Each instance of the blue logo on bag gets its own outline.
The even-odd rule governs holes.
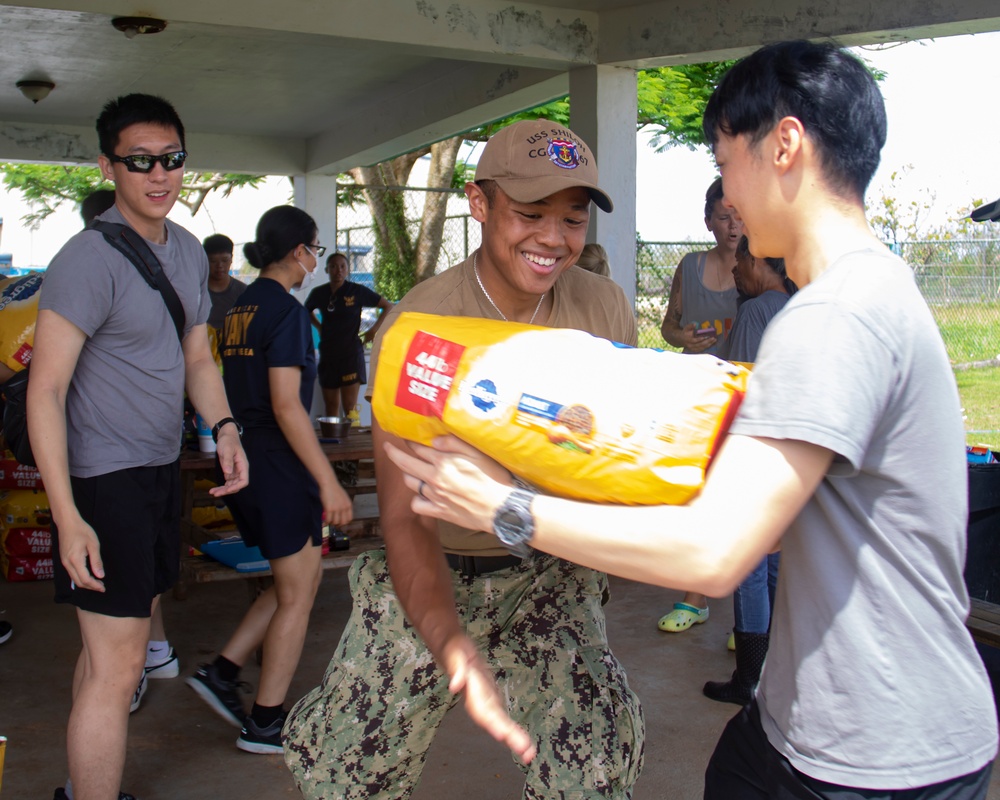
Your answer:
[[[16,301],[21,302],[28,300],[36,293],[40,290],[43,278],[40,274],[29,274],[14,281],[3,289],[0,299],[0,310],[2,310],[9,304]]]
[[[470,394],[474,406],[481,411],[488,412],[492,410],[496,407],[498,401],[495,383],[488,379],[483,379],[474,385]]]

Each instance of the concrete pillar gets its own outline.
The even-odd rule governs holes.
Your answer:
[[[585,140],[596,155],[601,186],[612,198],[615,210],[609,215],[594,207],[587,240],[602,244],[608,252],[613,278],[624,290],[631,304],[635,304],[636,246],[636,155],[637,77],[633,69],[607,66],[590,66],[570,70],[571,128]]]
[[[326,257],[336,251],[337,233],[336,181],[336,176],[312,175],[300,175],[293,178],[293,204],[310,214],[317,223],[318,231],[318,241],[328,249],[319,261],[318,271],[308,290],[293,293],[300,301],[304,303],[311,289],[328,282],[328,276],[325,270]],[[313,417],[320,416],[325,413],[322,391],[317,380],[314,389],[311,413]]]
[[[294,205],[310,214],[316,222],[319,230],[318,241],[327,247],[327,255],[336,250],[337,232],[336,176],[316,175],[302,175],[294,177]],[[325,256],[323,266],[325,270]]]

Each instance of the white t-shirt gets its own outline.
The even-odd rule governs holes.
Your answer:
[[[791,299],[766,330],[745,401],[732,428],[732,433],[812,442],[837,454],[828,474],[782,540],[782,562],[769,650],[757,696],[768,741],[798,770],[818,780],[857,788],[898,789],[932,784],[976,771],[991,761],[997,752],[997,721],[989,680],[964,624],[969,603],[963,579],[966,539],[967,492],[963,426],[956,384],[936,326],[908,267],[886,250],[866,250],[846,255]]]

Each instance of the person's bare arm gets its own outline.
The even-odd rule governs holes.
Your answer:
[[[75,503],[70,482],[67,445],[66,396],[87,334],[53,310],[41,309],[36,323],[31,372],[27,394],[27,419],[32,451],[45,486],[53,519],[57,525],[61,561],[76,586],[102,593],[104,572],[98,540],[92,528],[81,517]]]
[[[415,514],[411,506],[418,485],[407,486],[402,471],[386,456],[385,443],[392,443],[398,448],[406,448],[408,443],[384,431],[375,419],[372,424],[379,507],[389,569],[395,591],[406,614],[442,669],[449,675],[451,692],[464,692],[466,708],[471,717],[493,737],[503,742],[526,763],[535,753],[530,737],[509,718],[489,668],[461,627],[456,610],[450,572],[444,557],[435,521]]]
[[[363,339],[366,343],[373,341],[376,334],[382,325],[389,311],[393,308],[394,304],[390,301],[381,296],[377,307],[381,312],[372,327],[364,334]]]
[[[206,421],[212,426],[223,418],[232,416],[219,370],[212,355],[205,324],[193,326],[182,342],[185,366],[185,383],[188,394],[194,406]],[[217,451],[225,482],[223,486],[214,487],[209,492],[214,496],[236,493],[247,485],[249,473],[247,461],[236,426],[231,424],[222,427],[218,433]]]
[[[531,503],[537,528],[531,546],[561,558],[631,579],[721,597],[732,591],[766,553],[775,550],[782,535],[820,483],[832,460],[832,451],[805,442],[729,435],[715,459],[701,494],[687,506],[622,506],[598,505],[539,495]],[[496,510],[512,489],[506,477],[495,479],[497,465],[455,437],[436,439],[434,448],[413,446],[414,455],[395,448],[386,453],[407,474],[405,485],[413,487],[425,482],[423,497],[415,497],[411,504],[415,512],[472,528],[489,525]],[[613,547],[608,544],[609,531],[621,531],[613,539]]]
[[[300,394],[302,370],[298,367],[272,367],[267,371],[273,412],[282,432],[294,452],[319,485],[324,522],[338,526],[346,525],[353,517],[352,501],[340,484],[326,456],[323,452],[307,412],[301,401]]]
[[[661,335],[668,344],[685,349],[691,352],[700,352],[708,348],[716,342],[716,335],[695,335],[696,326],[692,323],[682,327],[680,323],[682,318],[683,309],[682,284],[682,264],[678,264],[672,280],[668,306],[661,327]]]

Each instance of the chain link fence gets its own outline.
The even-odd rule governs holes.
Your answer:
[[[913,269],[920,289],[937,321],[952,361],[957,364],[990,360],[1000,356],[1000,240],[946,240],[921,242],[903,242],[892,247]],[[639,242],[637,248],[636,304],[640,346],[668,348],[660,333],[675,268],[686,253],[710,248],[714,242]]]
[[[338,207],[338,229],[336,250],[349,256],[351,280],[374,288],[374,275],[377,261],[378,227],[372,220],[372,212],[362,200],[353,206]],[[467,207],[462,190],[450,190],[448,205],[437,263],[438,272],[465,260],[472,251],[479,247],[481,235],[480,225],[466,213],[462,213]],[[411,242],[416,242],[421,224],[421,214],[424,207],[426,190],[410,189],[402,193],[407,231]]]
[[[990,360],[1000,356],[1000,240],[979,239],[975,240],[908,241],[891,246],[913,268],[919,286],[937,320],[953,363],[960,364]],[[711,248],[713,241],[648,242],[637,239],[636,305],[640,346],[668,348],[660,332],[676,265],[686,253]],[[368,206],[361,200],[356,205],[339,208],[338,250],[348,255],[352,280],[374,287],[376,263],[377,229]],[[464,260],[480,243],[480,226],[465,212],[464,195],[458,190],[451,192],[437,265],[438,272]],[[411,241],[416,241],[426,192],[421,190],[402,191],[407,228]]]

